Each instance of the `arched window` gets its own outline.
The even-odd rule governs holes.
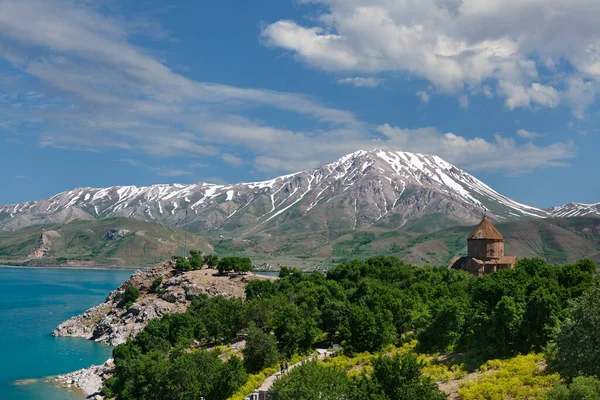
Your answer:
[[[493,257],[495,252],[494,251],[493,249],[490,249],[489,252],[488,251],[490,257]]]

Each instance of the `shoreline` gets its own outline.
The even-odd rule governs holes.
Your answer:
[[[147,270],[153,268],[152,266],[22,266],[0,265],[0,268],[13,269],[54,269],[77,270],[113,270],[117,271],[142,270]]]

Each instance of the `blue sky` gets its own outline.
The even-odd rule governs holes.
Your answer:
[[[600,3],[590,0],[418,0],[272,0],[200,2],[136,1],[0,0],[0,205],[42,198],[79,186],[142,185],[157,183],[231,182],[260,180],[324,164],[352,151],[380,147],[435,154],[477,176],[503,194],[532,205],[546,207],[573,201],[591,203],[600,201],[597,155],[600,145],[597,93],[600,87]]]

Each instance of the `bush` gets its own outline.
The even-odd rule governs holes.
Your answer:
[[[279,359],[279,354],[277,348],[277,342],[273,335],[264,332],[258,328],[254,327],[248,329],[246,339],[246,345],[243,351],[244,363],[247,371],[251,373],[256,373],[265,368],[273,366]]]
[[[152,284],[150,288],[150,292],[153,293],[157,292],[159,288],[163,281],[163,277],[157,277],[152,283]]]
[[[465,383],[461,387],[458,392],[460,398],[464,400],[497,399],[509,398],[514,399],[545,399],[548,391],[558,384],[560,378],[558,374],[546,374],[540,369],[540,364],[543,360],[542,355],[534,354],[525,355],[506,360],[491,360],[480,367],[480,371],[485,372],[478,380]]]
[[[550,400],[595,400],[600,399],[600,382],[598,379],[591,377],[576,377],[570,385],[562,384],[559,385],[549,393],[548,398]]]
[[[134,286],[129,285],[125,289],[123,296],[123,302],[125,303],[126,307],[127,308],[128,308],[139,298],[140,294],[140,292],[138,288]]]

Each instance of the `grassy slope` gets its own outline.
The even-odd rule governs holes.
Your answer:
[[[409,231],[388,230],[374,227],[357,231],[309,231],[305,234],[271,235],[260,234],[242,239],[232,239],[217,241],[215,246],[218,252],[230,254],[236,252],[267,260],[283,260],[292,266],[294,257],[300,265],[309,261],[315,264],[320,260],[325,259],[331,262],[354,258],[366,258],[379,255],[397,255],[407,262],[417,265],[446,265],[453,257],[466,254],[466,237],[474,227],[461,226],[427,234],[419,234]],[[575,261],[585,256],[600,262],[600,218],[582,217],[580,218],[541,219],[503,223],[496,225],[506,238],[506,254],[522,257],[542,257],[555,264]]]
[[[40,236],[46,232],[46,243],[50,250],[46,257],[30,261],[29,264],[48,264],[65,263],[61,259],[91,261],[99,265],[150,265],[175,255],[182,255],[184,243],[184,232],[155,223],[123,218],[114,218],[100,221],[84,221],[80,220],[61,226],[33,227],[7,234],[0,235],[0,261],[8,262],[23,262],[36,249],[40,247]],[[187,232],[188,248],[195,248],[206,252],[213,251],[207,241]],[[127,230],[129,233],[115,240],[107,240],[107,233],[112,230]]]
[[[307,268],[315,265],[328,266],[345,259],[364,258],[380,255],[397,255],[407,262],[417,265],[446,265],[453,256],[466,254],[466,237],[473,227],[457,227],[427,234],[373,227],[358,231],[348,230],[328,231],[314,226],[303,231],[289,229],[285,232],[262,232],[241,237],[232,236],[221,238],[213,232],[204,239],[188,232],[188,248],[197,248],[206,252],[212,250],[210,242],[219,256],[234,255],[246,255],[258,263],[266,262]],[[59,234],[49,233],[51,251],[47,259],[53,262],[58,258],[93,260],[96,264],[148,265],[183,252],[183,231],[152,223],[122,218],[97,221],[77,221],[64,226],[28,228],[14,233],[0,235],[0,262],[23,260],[36,248],[42,231],[55,231]],[[506,254],[522,257],[542,257],[555,264],[571,262],[586,256],[600,262],[600,218],[583,217],[560,219],[541,219],[503,223],[496,226],[506,238]],[[112,229],[126,229],[133,233],[114,241],[106,240],[106,232]]]

